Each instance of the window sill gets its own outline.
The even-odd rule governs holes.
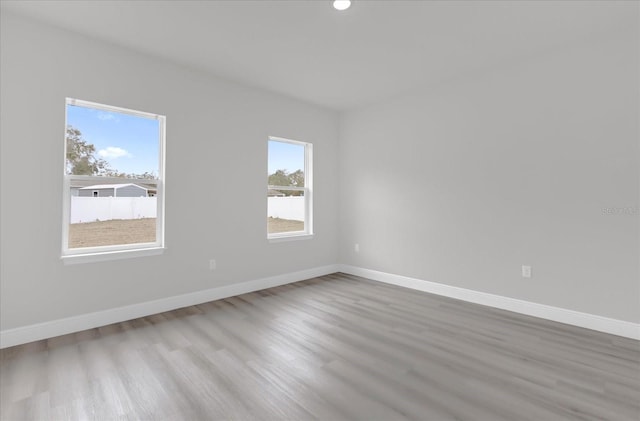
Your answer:
[[[61,258],[64,264],[68,265],[99,262],[133,258],[158,255],[164,254],[165,247],[153,247],[155,248],[136,249],[94,253],[61,256]]]
[[[309,240],[314,238],[314,234],[306,234],[302,233],[304,234],[297,234],[277,236],[270,236],[266,239],[268,239],[269,243],[275,243],[291,241],[305,240]]]

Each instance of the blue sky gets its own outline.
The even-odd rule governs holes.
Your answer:
[[[304,146],[288,143],[276,141],[269,141],[268,144],[268,174],[272,174],[279,169],[285,169],[290,173],[292,173],[299,169],[304,171]]]
[[[104,111],[80,106],[67,105],[67,123],[80,131],[84,140],[96,147],[96,157],[106,160],[111,168],[120,172],[140,174],[148,171],[158,175],[159,169],[159,120],[139,117],[121,113]]]

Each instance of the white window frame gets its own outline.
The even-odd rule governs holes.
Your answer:
[[[65,264],[83,263],[162,254],[165,248],[164,230],[165,196],[164,192],[165,180],[165,154],[166,116],[124,108],[71,98],[65,98],[65,125],[63,171],[62,253],[61,258]],[[96,184],[113,183],[141,183],[140,179],[113,177],[78,175],[67,175],[66,159],[67,155],[66,129],[67,125],[67,105],[80,106],[108,112],[113,112],[131,115],[151,119],[159,120],[159,157],[158,180],[143,180],[147,184],[155,184],[157,193],[156,241],[151,243],[141,243],[79,248],[68,248],[70,218],[71,184],[73,180],[95,180]]]
[[[267,192],[271,189],[281,191],[300,191],[304,192],[305,204],[305,218],[303,231],[297,231],[277,233],[269,233],[267,224],[267,239],[271,242],[276,242],[293,240],[312,239],[314,234],[313,227],[313,144],[308,142],[304,142],[280,137],[268,136],[268,142],[273,141],[292,144],[304,147],[304,178],[304,187],[267,185]],[[268,215],[268,205],[267,207],[267,217]],[[269,158],[267,156],[267,165]]]

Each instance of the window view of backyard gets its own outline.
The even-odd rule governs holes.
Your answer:
[[[158,196],[160,165],[160,149],[161,121],[153,115],[148,116],[138,112],[118,111],[112,107],[96,108],[86,105],[83,101],[67,100],[66,154],[66,177],[68,185],[67,249],[137,244],[156,243],[158,228]]]
[[[77,248],[144,243],[153,243],[156,239],[156,218],[144,218],[146,219],[114,220],[69,224],[69,248]]]
[[[268,177],[267,198],[268,202],[267,223],[267,230],[269,235],[274,234],[278,236],[288,233],[308,232],[306,224],[308,193],[306,176],[307,144],[299,142],[282,140],[275,140],[271,138],[268,143]]]

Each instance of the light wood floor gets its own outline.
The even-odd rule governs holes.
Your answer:
[[[266,419],[306,420],[310,419],[419,420],[563,420],[567,419],[640,420],[640,342],[343,275],[337,274],[7,349],[1,351],[1,420],[133,419],[137,420]]]

